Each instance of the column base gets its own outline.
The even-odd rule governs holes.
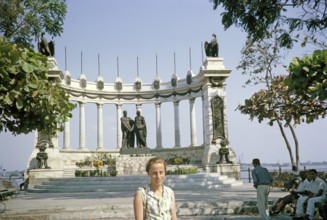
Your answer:
[[[28,188],[30,189],[34,188],[35,185],[39,185],[48,180],[51,178],[59,178],[63,177],[63,170],[61,169],[32,169],[34,170],[30,170],[28,175],[29,181]]]
[[[213,166],[213,171],[218,173],[222,175],[225,175],[229,177],[234,178],[238,180],[240,180],[240,165],[236,164],[215,164],[217,165]]]

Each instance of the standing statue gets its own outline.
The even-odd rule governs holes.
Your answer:
[[[146,140],[147,134],[147,130],[145,121],[144,117],[140,115],[142,113],[138,110],[136,114],[138,115],[135,118],[134,125],[135,123],[134,129],[136,137],[137,143],[137,147],[140,148],[145,148],[147,147]]]
[[[122,148],[134,148],[134,122],[131,118],[127,116],[127,112],[125,109],[123,112],[123,117],[120,118],[121,122],[122,138]]]
[[[42,141],[38,143],[37,147],[38,147],[40,152],[38,152],[36,156],[37,164],[37,168],[40,169],[44,166],[45,169],[50,169],[50,168],[47,163],[48,158],[48,154],[45,151],[48,145],[50,144],[46,141]]]
[[[50,56],[53,57],[54,55],[54,42],[52,41],[48,42],[44,35],[45,35],[44,31],[41,35],[41,39],[39,43],[38,44],[38,48],[40,53],[48,57]]]
[[[212,39],[210,43],[209,44],[206,40],[204,47],[205,51],[207,57],[218,57],[219,55],[219,45],[215,34],[212,34]]]

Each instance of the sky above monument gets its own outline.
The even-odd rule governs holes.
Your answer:
[[[276,163],[281,162],[290,162],[289,155],[284,141],[277,125],[269,126],[266,121],[260,123],[250,120],[235,108],[258,89],[257,87],[242,87],[247,78],[236,68],[241,58],[240,52],[245,42],[245,33],[234,27],[225,31],[221,23],[221,9],[213,10],[212,2],[193,0],[176,0],[157,1],[137,0],[115,1],[67,0],[68,11],[65,21],[63,34],[59,37],[54,38],[56,52],[55,57],[61,70],[69,70],[73,79],[78,79],[81,73],[85,74],[88,81],[96,81],[97,76],[101,75],[106,83],[113,83],[117,76],[117,57],[119,57],[119,75],[125,83],[132,84],[137,76],[137,56],[139,61],[139,75],[143,83],[152,83],[157,74],[162,81],[170,81],[172,75],[175,71],[174,66],[174,52],[176,56],[176,73],[180,78],[184,78],[190,69],[197,75],[206,55],[202,49],[203,41],[210,41],[212,33],[216,33],[219,44],[219,56],[223,58],[226,69],[232,70],[231,74],[227,81],[227,105],[228,137],[232,148],[240,161],[250,163],[253,157],[260,158],[262,162]],[[35,144],[35,134],[13,136],[11,133],[0,133],[0,166],[8,170],[23,170],[27,168],[27,163]],[[325,135],[327,128],[326,118],[310,124],[298,125],[295,130],[299,141],[301,162],[312,161],[326,161],[324,150],[326,148]],[[106,106],[104,110],[104,119],[106,124],[104,145],[106,149],[115,149],[116,136],[115,111],[115,106]],[[86,144],[89,149],[96,149],[96,105],[86,107],[87,125],[87,140]],[[163,125],[163,147],[174,147],[173,139],[169,135],[165,137],[173,127],[173,104],[163,106],[161,119],[169,125]],[[74,149],[78,149],[78,107],[73,111],[74,117],[71,122],[72,135],[71,144]],[[151,127],[155,122],[155,109],[153,105],[142,107],[144,116]],[[285,55],[284,64],[288,64],[293,56],[301,56],[310,50],[296,47]],[[181,127],[181,136],[182,146],[190,145],[189,130],[189,125],[185,122]],[[197,127],[201,129],[201,99],[197,99],[196,103],[197,119]],[[148,129],[148,143],[149,147],[155,147],[155,129]],[[181,117],[188,121],[188,101],[181,105]],[[135,106],[124,106],[131,118],[135,118]],[[203,142],[202,134],[198,132],[198,145]],[[62,135],[59,134],[59,146],[63,146]],[[288,131],[289,142],[294,147],[293,140]],[[83,57],[81,66],[81,54],[83,50]],[[284,69],[280,67],[280,71],[285,73]],[[65,47],[67,56],[65,60]],[[46,37],[51,41],[51,36]]]

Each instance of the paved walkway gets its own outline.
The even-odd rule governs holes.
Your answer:
[[[22,192],[15,198],[4,201],[7,208],[6,215],[1,215],[3,219],[21,219],[19,220],[31,219],[35,220],[40,219],[99,219],[133,219],[133,204],[132,204],[134,192],[122,192],[108,193],[108,192],[63,194],[59,193],[30,193]],[[256,192],[251,183],[236,187],[211,190],[179,190],[175,192],[178,214],[180,220],[193,219],[203,220],[244,219],[261,219],[256,215],[252,215],[252,211],[255,206],[256,196]],[[269,198],[272,203],[279,198],[288,194],[287,192],[283,192],[279,189],[272,189]],[[240,210],[241,206],[244,210],[244,204],[248,204],[250,210],[249,213],[236,214],[235,210]],[[280,215],[270,219],[292,219],[288,215]]]

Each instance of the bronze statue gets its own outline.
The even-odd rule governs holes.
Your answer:
[[[223,157],[225,157],[226,164],[227,163],[232,163],[234,162],[230,161],[228,155],[229,157],[229,150],[227,146],[228,142],[227,139],[223,138],[222,138],[220,143],[221,147],[219,150],[219,161],[216,163],[219,164],[223,163]]]
[[[228,146],[228,141],[225,136],[224,121],[224,103],[222,98],[217,95],[211,99],[212,120],[214,122],[212,123],[213,129],[213,136],[212,143],[217,143],[217,139],[219,144],[219,138],[220,140],[220,146],[221,146],[218,153],[219,153],[219,160],[217,164],[223,163],[223,159],[225,156],[226,163],[232,163],[229,159],[229,150],[227,144]]]
[[[140,148],[145,148],[147,147],[146,140],[147,134],[147,130],[145,121],[144,117],[140,115],[141,113],[138,109],[137,113],[137,117],[136,115],[134,123],[135,124],[134,129],[136,137],[137,143],[137,147]]]
[[[121,122],[122,138],[122,148],[134,148],[134,122],[131,118],[127,116],[127,111],[125,110],[124,109],[123,114],[124,116],[120,118]]]
[[[209,44],[206,40],[204,47],[205,51],[207,57],[218,57],[219,55],[219,45],[215,34],[212,34],[212,39],[210,43]]]
[[[44,33],[42,33],[41,36],[41,40],[38,44],[38,48],[40,53],[48,57],[53,57],[54,55],[54,42],[52,41],[48,42],[44,35],[46,34]]]
[[[36,157],[37,163],[37,167],[38,169],[42,169],[43,165],[45,169],[50,169],[50,168],[47,163],[48,158],[48,154],[45,151],[48,145],[49,145],[47,141],[43,141],[38,143],[37,147],[39,147],[40,152],[37,153]]]
[[[217,95],[211,99],[212,120],[213,122],[213,141],[214,141],[219,137],[225,137],[224,126],[224,106],[223,99]]]

